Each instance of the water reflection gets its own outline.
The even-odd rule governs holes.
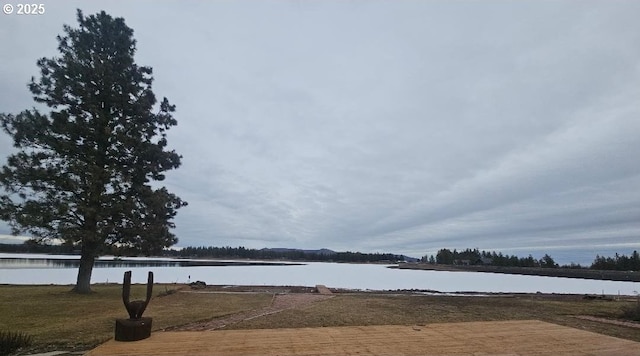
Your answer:
[[[34,258],[0,258],[0,268],[79,268],[79,259],[56,259]],[[94,268],[143,267],[182,267],[188,265],[188,261],[140,260],[142,261],[132,260],[124,260],[118,259],[108,260],[100,259],[95,261]]]
[[[96,260],[94,264],[94,268],[114,268],[129,267],[133,268],[150,267],[204,267],[227,266],[290,266],[301,265],[301,263],[281,262],[245,261],[227,261],[205,260],[187,260],[165,259],[141,258],[101,258]],[[57,256],[54,258],[35,257],[29,258],[0,257],[0,269],[48,268],[79,268],[79,256],[64,258]]]

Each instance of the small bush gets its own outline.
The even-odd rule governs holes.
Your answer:
[[[189,284],[190,285],[192,289],[202,289],[206,288],[206,283],[202,281],[197,281]]]
[[[622,316],[624,319],[636,321],[640,322],[640,303],[636,303],[633,305],[627,306],[622,309]]]
[[[22,332],[6,331],[0,331],[0,355],[6,355],[10,354],[14,352],[20,348],[28,346],[32,343],[33,339],[31,335],[26,334]]]
[[[164,292],[160,292],[157,296],[158,297],[163,297],[168,296],[174,294],[178,292],[178,289],[168,289],[165,285],[165,290]]]

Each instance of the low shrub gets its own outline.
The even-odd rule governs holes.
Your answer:
[[[640,322],[640,302],[627,306],[622,308],[622,317],[625,319]]]
[[[174,294],[178,292],[178,289],[168,289],[165,285],[165,291],[161,292],[156,296],[159,297],[165,297]]]
[[[0,331],[0,355],[8,355],[14,352],[20,348],[28,346],[33,342],[32,336],[22,332],[10,331]]]
[[[197,281],[189,284],[190,285],[192,289],[202,289],[206,288],[206,283],[202,281]]]

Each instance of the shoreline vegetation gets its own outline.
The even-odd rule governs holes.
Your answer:
[[[402,263],[388,268],[422,270],[444,271],[459,272],[473,272],[494,273],[524,275],[571,278],[601,280],[619,281],[640,282],[640,271],[597,270],[582,268],[583,269],[569,268],[517,267],[512,267],[477,265],[449,265],[422,263]]]

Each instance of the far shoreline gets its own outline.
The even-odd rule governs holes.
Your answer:
[[[531,267],[508,267],[496,266],[474,265],[449,265],[418,263],[403,263],[396,266],[391,266],[388,268],[399,269],[424,270],[458,272],[472,272],[493,273],[508,274],[525,275],[549,277],[558,277],[582,279],[615,281],[630,282],[640,282],[640,271],[595,270],[589,269],[553,268]]]

